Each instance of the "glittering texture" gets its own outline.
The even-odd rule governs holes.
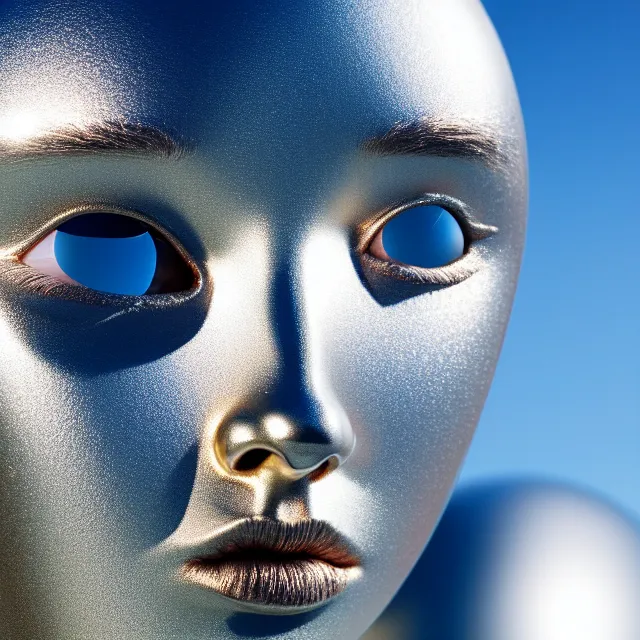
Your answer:
[[[524,235],[527,189],[522,122],[510,71],[493,30],[477,0],[316,0],[187,4],[97,0],[11,0],[0,7],[0,145],[22,160],[0,163],[0,439],[2,497],[0,597],[11,602],[11,614],[0,613],[0,637],[16,639],[233,640],[243,637],[236,616],[271,606],[226,597],[178,578],[183,563],[212,555],[205,548],[219,532],[252,518],[324,521],[358,550],[360,576],[310,616],[291,616],[290,626],[268,631],[277,640],[357,639],[382,611],[413,566],[444,508],[477,422],[493,374],[515,290]],[[33,272],[17,258],[72,211],[101,209],[137,212],[182,247],[200,277],[187,295],[112,296],[48,281],[30,288]],[[477,223],[499,232],[471,240],[479,259],[470,275],[431,288],[384,273],[365,273],[357,252],[362,233],[397,204],[440,193],[466,205]],[[378,154],[363,150],[366,141],[416,117],[442,123],[472,122],[512,155],[499,171],[479,157],[436,154]],[[243,422],[265,429],[233,430],[234,445],[244,455],[267,443],[282,455],[254,456],[250,470],[220,463],[221,424]],[[268,594],[282,589],[286,564],[270,566]],[[149,132],[168,132],[174,141],[190,140],[190,152],[177,159],[171,142]],[[329,459],[339,462],[320,478],[304,473]],[[320,592],[336,578],[313,564]],[[122,130],[139,136],[136,148],[123,148]],[[127,124],[113,137],[113,122]],[[305,588],[290,597],[305,599]]]

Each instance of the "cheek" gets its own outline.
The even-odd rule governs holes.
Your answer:
[[[183,515],[192,487],[196,464],[199,412],[191,390],[195,381],[173,366],[171,357],[151,364],[100,377],[75,380],[74,388],[85,429],[91,444],[93,463],[96,475],[106,486],[105,500],[134,547],[148,547],[157,543],[173,531]]]
[[[349,532],[362,548],[370,575],[385,575],[384,586],[374,581],[361,585],[367,601],[384,605],[405,578],[427,542],[443,510],[476,425],[491,380],[507,320],[512,296],[508,270],[488,263],[482,270],[458,285],[418,295],[384,306],[374,299],[357,276],[347,252],[340,258],[339,239],[329,240],[318,255],[335,255],[335,261],[325,262],[322,270],[307,269],[309,335],[314,374],[318,382],[330,387],[350,419],[356,434],[356,449],[345,465],[323,488],[320,481],[313,495],[314,514]]]
[[[357,277],[335,267],[328,287],[319,279],[312,282],[315,300],[310,309],[311,333],[315,359],[322,363],[317,369],[330,379],[330,385],[352,421],[357,437],[357,447],[345,471],[355,479],[379,489],[381,500],[398,501],[412,509],[421,504],[427,509],[439,489],[448,491],[473,432],[492,377],[508,315],[511,296],[499,271],[488,266],[463,283],[413,297],[388,306],[380,305],[371,297]]]
[[[26,353],[20,365],[23,376],[3,378],[5,389],[12,389],[2,400],[2,447],[14,450],[19,469],[25,473],[24,497],[38,510],[38,504],[44,505],[37,517],[37,521],[53,523],[60,517],[76,531],[87,528],[88,537],[110,536],[125,537],[129,548],[148,547],[160,541],[176,527],[183,514],[192,486],[197,450],[198,411],[191,392],[192,380],[176,371],[169,358],[154,364],[100,376],[76,377],[49,367]],[[47,518],[46,513],[55,513],[55,518]]]

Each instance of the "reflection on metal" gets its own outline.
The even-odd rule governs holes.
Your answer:
[[[502,480],[491,484],[471,485],[455,494],[425,551],[407,581],[386,611],[362,640],[425,640],[445,638],[453,640],[565,640],[570,637],[585,640],[632,640],[640,636],[640,525],[599,497],[571,486],[550,483]]]
[[[291,604],[320,607],[276,628],[261,621],[261,634],[284,640],[357,639],[380,613],[410,571],[445,506],[490,385],[516,286],[526,219],[527,179],[520,109],[506,59],[478,0],[407,0],[198,3],[178,8],[175,3],[29,0],[0,7],[0,169],[3,197],[0,225],[0,396],[2,500],[0,596],[11,608],[0,610],[1,638],[97,639],[246,638],[240,614],[264,605],[270,613],[291,613]],[[111,296],[64,283],[40,288],[17,258],[76,209],[135,212],[167,233],[192,261],[198,285],[184,294]],[[475,227],[500,231],[476,238],[463,270],[445,273],[435,287],[367,268],[358,255],[363,233],[396,205],[431,195],[450,197],[472,213]],[[248,570],[246,564],[215,574],[215,591],[179,579],[183,563],[207,556],[207,544],[216,536],[256,517],[298,528],[321,522],[355,550],[359,567],[321,566],[316,559],[270,564],[267,573],[231,592],[217,578]],[[415,118],[442,124],[470,122],[510,157],[498,167],[470,154],[372,153],[365,141]],[[122,123],[127,137],[99,141],[106,123]],[[80,129],[86,136],[65,147],[64,136]],[[260,605],[251,602],[248,586],[258,587]],[[34,147],[52,128],[58,136]],[[306,587],[292,587],[312,574]]]

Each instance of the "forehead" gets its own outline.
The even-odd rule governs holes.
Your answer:
[[[395,121],[419,115],[469,118],[507,129],[517,107],[509,71],[496,38],[479,2],[472,0],[385,0],[353,3],[342,0],[279,2],[198,3],[155,3],[139,0],[132,2],[4,2],[0,40],[0,71],[4,80],[0,92],[1,134],[9,128],[26,130],[51,123],[119,117],[168,125],[195,140],[233,138],[236,145],[258,150],[266,143],[313,147],[316,154],[344,147]]]
[[[425,192],[448,193],[479,209],[481,221],[502,227],[505,217],[522,219],[521,206],[496,206],[506,183],[518,184],[509,192],[521,197],[524,166],[521,161],[489,179],[478,163],[402,158],[372,163],[360,153],[363,143],[398,123],[423,118],[445,123],[463,121],[490,132],[500,145],[524,147],[518,101],[507,62],[493,29],[478,0],[323,0],[156,3],[147,0],[58,3],[52,0],[11,0],[0,8],[0,137],[13,142],[71,124],[121,120],[160,128],[188,142],[194,153],[178,163],[155,160],[152,166],[135,157],[64,158],[26,163],[17,170],[0,165],[6,191],[0,240],[7,246],[21,239],[13,228],[32,234],[56,212],[85,201],[110,202],[149,213],[166,226],[184,229],[177,234],[194,255],[201,240],[208,247],[227,245],[252,220],[273,230],[272,238],[302,238],[313,225],[331,219],[353,226],[374,211]]]

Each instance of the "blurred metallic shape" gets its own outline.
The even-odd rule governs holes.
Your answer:
[[[636,640],[640,635],[640,531],[637,520],[588,490],[550,482],[498,480],[491,483],[467,486],[455,494],[423,555],[389,607],[362,640]]]

